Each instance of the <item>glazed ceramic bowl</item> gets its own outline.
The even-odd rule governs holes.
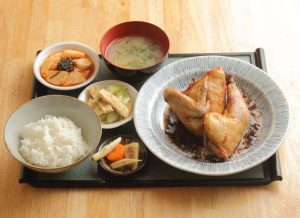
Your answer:
[[[92,82],[95,78],[100,68],[100,60],[98,55],[96,51],[90,47],[84,44],[77,42],[60,42],[55,44],[54,44],[42,50],[37,56],[34,63],[33,68],[34,74],[37,80],[45,86],[52,89],[59,90],[72,90],[80,88],[85,86]],[[53,53],[61,51],[66,49],[73,49],[84,52],[84,53],[88,55],[94,65],[94,71],[91,77],[90,77],[84,82],[76,85],[68,86],[59,86],[48,83],[41,75],[40,68],[43,63],[48,56]]]
[[[147,150],[143,142],[138,139],[135,137],[127,135],[117,135],[115,136],[110,138],[104,141],[99,147],[99,149],[101,149],[109,143],[120,137],[122,137],[122,139],[121,143],[123,144],[127,144],[126,141],[126,140],[130,142],[135,142],[139,143],[139,160],[140,158],[141,162],[139,162],[138,166],[135,170],[131,171],[124,171],[124,172],[116,170],[110,168],[108,160],[105,159],[107,158],[103,158],[100,160],[98,162],[100,169],[100,170],[115,176],[128,176],[136,173],[140,171],[145,166],[147,159]]]
[[[159,70],[168,56],[169,47],[170,45],[169,40],[167,35],[162,29],[155,25],[150,23],[139,21],[130,21],[128,22],[122,23],[115,26],[108,30],[103,36],[100,43],[100,51],[103,59],[105,63],[111,71],[120,75],[125,76],[131,76],[135,75],[139,73],[150,74],[155,72]],[[121,38],[125,37],[127,36],[143,36],[161,44],[163,49],[163,56],[158,62],[151,66],[146,68],[135,69],[126,68],[118,66],[110,62],[107,58],[106,52],[109,45],[115,40]]]
[[[139,94],[136,100],[134,114],[134,122],[137,133],[150,151],[160,159],[171,166],[184,171],[197,174],[211,176],[221,176],[235,174],[252,168],[262,163],[272,156],[283,142],[288,132],[289,120],[289,108],[287,100],[283,92],[273,79],[266,73],[255,66],[241,60],[228,57],[218,56],[198,56],[180,60],[172,63],[163,68],[144,83],[143,87],[139,90]],[[240,153],[238,152],[223,162],[217,162],[206,160],[201,160],[188,151],[182,149],[178,146],[172,143],[166,132],[165,123],[165,113],[168,108],[168,104],[164,100],[163,94],[166,87],[170,87],[180,90],[184,90],[196,79],[202,77],[205,73],[221,65],[228,76],[235,76],[238,88],[244,95],[249,97],[259,109],[261,118],[260,125],[260,131],[256,140]]]
[[[100,88],[105,88],[109,86],[110,85],[120,85],[126,88],[129,95],[132,101],[133,105],[133,107],[132,108],[134,109],[135,100],[138,94],[137,90],[129,84],[118,80],[102,80],[104,81],[99,81],[91,84],[82,91],[78,97],[78,99],[86,103],[87,103],[89,98],[90,98],[89,89],[94,86],[96,86]],[[132,110],[130,116],[124,119],[111,123],[102,123],[102,128],[105,129],[112,129],[118,127],[127,123],[133,119],[133,110]]]
[[[11,115],[6,124],[4,132],[4,139],[8,150],[15,159],[25,166],[36,171],[46,173],[56,173],[66,171],[82,162],[96,149],[100,141],[102,133],[101,124],[96,114],[89,106],[75,98],[62,95],[49,95],[47,96],[39,97],[27,102],[20,107]],[[24,126],[29,123],[38,121],[46,115],[64,116],[72,120],[75,124],[75,125],[81,129],[81,133],[87,144],[90,146],[88,151],[85,155],[75,162],[66,166],[51,168],[36,166],[30,163],[23,157],[19,151],[21,136]]]

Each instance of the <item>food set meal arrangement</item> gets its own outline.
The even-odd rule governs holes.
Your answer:
[[[142,137],[142,141],[131,136],[127,136],[118,131],[118,127],[134,119],[135,110],[143,110],[135,104],[136,98],[140,98],[135,89],[122,81],[123,75],[138,77],[143,74],[156,72],[163,64],[167,57],[169,42],[163,31],[154,25],[142,22],[144,26],[149,25],[150,31],[145,33],[139,26],[135,31],[133,26],[141,23],[129,22],[127,29],[120,24],[113,28],[105,34],[101,42],[100,49],[104,63],[100,63],[97,53],[87,46],[80,43],[60,43],[45,49],[38,55],[34,68],[35,77],[44,85],[51,89],[68,90],[84,88],[75,103],[83,104],[79,107],[86,107],[87,113],[94,113],[97,120],[94,125],[101,129],[97,143],[89,144],[90,139],[86,138],[89,127],[83,127],[80,123],[89,121],[78,121],[76,115],[60,114],[59,112],[52,114],[50,110],[24,125],[18,134],[19,139],[5,139],[6,143],[11,153],[19,153],[17,158],[20,162],[34,170],[36,166],[42,173],[44,169],[62,169],[54,172],[66,171],[87,158],[97,163],[105,170],[113,175],[128,175],[138,171],[145,165],[148,150],[145,145],[151,150],[150,146],[146,139]],[[162,99],[164,106],[163,116],[158,118],[163,124],[163,134],[167,141],[178,149],[188,154],[188,157],[200,162],[215,164],[222,163],[243,155],[256,143],[262,132],[264,116],[263,112],[253,99],[239,88],[239,78],[224,69],[221,63],[213,68],[207,69],[199,76],[191,78],[183,89],[174,88],[167,83],[164,84]],[[96,75],[100,74],[99,65],[105,63],[112,73],[120,74],[120,80],[104,81],[95,81]],[[101,132],[116,127],[116,136],[106,141],[100,145]],[[14,151],[9,146],[9,141],[14,141],[15,145]],[[73,106],[65,109],[71,111],[77,108]],[[65,107],[62,100],[58,107]],[[150,94],[155,95],[155,88]],[[13,137],[5,134],[6,138]],[[149,107],[146,103],[143,107]]]

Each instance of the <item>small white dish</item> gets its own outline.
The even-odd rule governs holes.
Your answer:
[[[30,100],[17,109],[13,114],[11,114],[5,126],[4,133],[4,139],[7,148],[13,157],[23,165],[35,171],[46,173],[56,173],[68,170],[84,161],[97,147],[100,141],[102,134],[101,124],[97,116],[92,109],[82,102],[75,98],[63,95],[47,95]],[[24,126],[29,123],[38,121],[46,115],[64,116],[72,120],[75,124],[75,125],[81,129],[81,133],[86,142],[90,147],[86,154],[76,161],[68,165],[59,167],[51,167],[53,168],[36,166],[30,163],[23,157],[19,151],[21,136]]]
[[[133,107],[134,108],[136,98],[138,94],[137,90],[129,84],[118,80],[105,80],[97,82],[91,84],[84,89],[80,94],[78,97],[78,99],[86,103],[87,103],[90,96],[88,90],[93,86],[97,86],[101,88],[105,88],[109,86],[110,85],[120,85],[127,88],[130,98],[132,99]],[[110,129],[118,127],[132,120],[133,118],[133,111],[132,111],[129,117],[125,119],[120,120],[113,123],[108,124],[106,123],[102,123],[102,128],[105,129]]]
[[[34,74],[37,80],[44,85],[49,88],[57,90],[72,90],[77,89],[83,87],[87,85],[94,80],[94,79],[99,71],[100,67],[100,60],[98,55],[96,51],[90,47],[84,44],[77,42],[60,42],[55,44],[54,44],[42,50],[37,56],[34,63],[33,68]],[[73,49],[81,51],[85,53],[89,56],[92,61],[94,65],[94,73],[89,79],[82,83],[72,86],[67,86],[65,87],[61,86],[57,86],[49,83],[45,80],[42,77],[40,71],[40,67],[44,61],[50,54],[61,51],[67,49]]]

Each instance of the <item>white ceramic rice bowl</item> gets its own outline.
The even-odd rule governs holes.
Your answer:
[[[100,141],[102,133],[101,123],[96,114],[92,109],[82,102],[72,97],[61,95],[48,95],[46,96],[40,97],[30,100],[18,108],[9,118],[6,124],[4,132],[4,139],[8,150],[16,160],[20,162],[23,165],[35,171],[47,173],[56,173],[65,171],[79,164],[89,156],[97,147]],[[66,166],[53,168],[41,167],[30,164],[20,153],[19,149],[21,137],[21,133],[25,125],[31,122],[36,122],[48,114],[56,116],[64,116],[72,120],[81,130],[82,135],[86,142],[90,146],[87,154],[75,162]]]

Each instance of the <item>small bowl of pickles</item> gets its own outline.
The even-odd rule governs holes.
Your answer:
[[[103,129],[110,129],[118,127],[125,124],[133,119],[133,111],[136,98],[138,94],[137,90],[129,84],[118,80],[105,80],[97,82],[91,84],[82,91],[78,97],[78,99],[84,102],[90,106],[97,114],[101,122]]]
[[[92,157],[92,161],[97,161],[99,165],[104,171],[116,176],[127,176],[138,172],[145,166],[147,158],[147,150],[144,144],[138,139],[132,136],[126,135],[118,135],[120,136],[115,136],[106,140],[100,145],[98,150]]]

